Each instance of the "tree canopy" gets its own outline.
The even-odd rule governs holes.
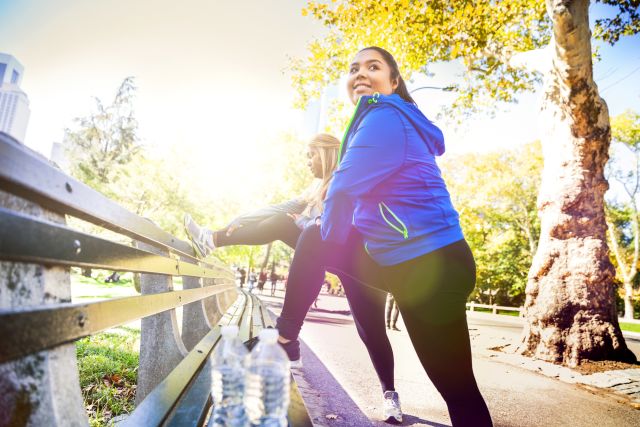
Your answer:
[[[542,166],[542,154],[539,141],[519,147],[482,154],[473,153],[448,157],[440,164],[455,206],[459,212],[462,228],[476,259],[477,267],[477,286],[471,298],[477,302],[516,306],[523,305],[527,274],[537,247],[540,229],[536,206],[536,198],[539,186]]]
[[[413,72],[428,73],[430,64],[441,61],[459,60],[465,67],[462,81],[456,89],[457,97],[450,107],[450,111],[467,114],[482,111],[491,112],[502,102],[516,102],[519,94],[534,90],[542,77],[537,59],[522,54],[547,47],[552,36],[551,23],[543,0],[506,0],[500,1],[482,0],[420,1],[398,0],[332,0],[331,2],[309,1],[302,14],[313,16],[328,28],[327,34],[308,43],[308,56],[292,60],[293,84],[299,96],[297,105],[304,106],[312,99],[317,98],[325,86],[335,81],[346,72],[348,62],[357,51],[367,46],[378,45],[390,51],[396,59],[405,78],[410,78]],[[595,35],[613,44],[623,35],[630,35],[639,32],[637,2],[630,0],[601,0],[606,4],[618,7],[619,13],[615,18],[598,20]]]

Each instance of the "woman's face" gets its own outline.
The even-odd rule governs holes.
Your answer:
[[[321,158],[320,154],[318,149],[313,147],[309,147],[307,155],[308,157],[308,162],[307,164],[312,173],[315,178],[323,178],[323,174]]]
[[[371,95],[377,92],[384,95],[389,95],[393,93],[398,85],[397,79],[392,81],[391,76],[391,69],[385,61],[380,53],[375,50],[369,49],[360,52],[355,56],[350,66],[347,82],[347,91],[352,102],[356,104],[361,96],[367,95]]]

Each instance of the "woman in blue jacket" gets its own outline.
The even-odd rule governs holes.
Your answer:
[[[308,227],[300,237],[289,275],[287,296],[278,324],[282,342],[296,339],[315,287],[325,269],[351,272],[362,283],[379,285],[392,293],[398,304],[413,345],[426,372],[446,402],[453,426],[492,426],[490,414],[477,386],[473,372],[465,303],[475,284],[475,261],[461,230],[459,219],[434,157],[444,153],[443,133],[422,114],[409,94],[392,55],[379,47],[368,47],[357,53],[349,69],[347,91],[356,108],[341,145],[339,163],[326,197],[320,226]]]

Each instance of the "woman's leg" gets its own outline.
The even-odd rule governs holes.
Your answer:
[[[394,363],[393,354],[384,325],[384,307],[386,296],[384,292],[363,285],[356,278],[367,279],[364,272],[372,270],[365,268],[366,261],[360,253],[366,255],[355,232],[345,247],[322,241],[319,226],[310,226],[303,231],[298,241],[289,273],[283,308],[276,325],[281,336],[289,340],[297,339],[305,317],[309,309],[319,294],[324,281],[325,271],[330,270],[339,276],[344,288],[358,332],[370,355],[372,362],[380,380],[383,391],[394,390]]]
[[[254,222],[235,229],[230,236],[226,235],[227,228],[219,230],[213,232],[214,246],[219,247],[234,245],[261,245],[270,243],[277,240],[281,240],[290,247],[294,248],[301,231],[295,223],[293,219],[283,212],[258,222]]]
[[[325,266],[331,255],[327,245],[322,240],[318,226],[309,226],[301,234],[296,245],[293,259],[289,271],[282,310],[276,325],[280,335],[289,340],[297,339],[305,317],[309,309],[319,294],[325,277]]]
[[[382,268],[386,283],[392,292],[399,307],[413,345],[424,368],[433,383],[446,401],[453,426],[466,426],[483,427],[492,425],[490,414],[478,388],[473,372],[469,335],[466,320],[466,300],[475,284],[475,262],[466,241],[462,240],[433,252],[401,264]]]
[[[368,287],[361,284],[347,275],[338,273],[344,289],[358,333],[368,352],[377,374],[383,391],[395,391],[394,376],[394,358],[392,348],[387,335],[383,316],[386,298],[386,292]]]

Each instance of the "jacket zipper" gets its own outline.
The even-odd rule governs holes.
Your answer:
[[[380,202],[378,205],[381,215],[385,222],[392,228],[402,234],[404,239],[408,239],[408,230],[406,226],[403,222],[384,202]],[[383,206],[393,217],[402,227],[402,229],[388,220],[383,210]]]

